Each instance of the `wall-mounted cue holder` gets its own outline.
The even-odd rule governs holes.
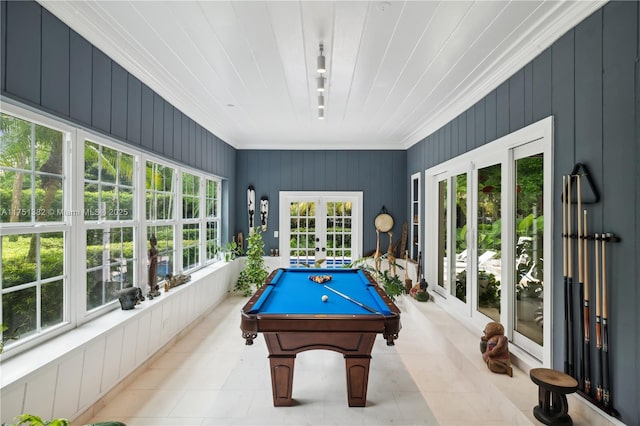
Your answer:
[[[620,242],[621,238],[612,232],[588,233],[588,211],[583,208],[583,204],[597,204],[600,200],[600,194],[586,165],[577,162],[570,174],[562,177],[562,234],[564,289],[565,333],[565,349],[564,372],[578,380],[578,394],[598,408],[612,416],[619,417],[619,413],[613,408],[609,362],[610,357],[609,334],[608,297],[609,287],[606,254],[608,244]],[[590,282],[595,277],[595,286]],[[593,294],[596,300],[589,300]],[[576,265],[578,273],[573,273]],[[592,330],[596,335],[592,339]]]

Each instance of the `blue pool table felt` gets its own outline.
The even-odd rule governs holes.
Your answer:
[[[330,269],[302,268],[282,270],[278,271],[252,309],[250,313],[269,314],[349,315],[376,315],[324,287],[326,285],[370,307],[384,315],[391,314],[386,304],[368,280],[362,270],[352,269]],[[308,278],[313,275],[330,275],[332,279],[322,284],[314,282]],[[328,302],[321,301],[323,294],[328,296]]]

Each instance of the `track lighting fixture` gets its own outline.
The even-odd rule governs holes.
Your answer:
[[[326,66],[323,45],[324,44],[320,43],[319,48],[319,55],[317,58],[317,72],[322,74],[326,72]]]

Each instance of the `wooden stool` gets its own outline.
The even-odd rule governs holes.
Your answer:
[[[544,368],[536,368],[530,370],[530,377],[533,382],[539,386],[539,404],[533,409],[533,413],[536,419],[547,425],[573,425],[572,420],[568,413],[568,405],[566,395],[575,392],[579,384],[576,379],[564,373],[555,370]]]

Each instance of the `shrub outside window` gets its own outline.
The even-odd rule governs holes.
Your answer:
[[[133,155],[87,140],[84,144],[84,217],[86,228],[86,306],[88,311],[101,307],[117,299],[117,290],[133,285],[136,265],[135,240],[136,227],[133,222],[134,214],[134,174],[136,161]]]
[[[66,223],[65,210],[66,195],[65,186],[65,151],[70,137],[69,133],[58,130],[7,114],[3,112],[0,117],[0,226],[3,235],[0,239],[0,266],[2,309],[1,322],[8,328],[3,334],[3,340],[18,336],[24,341],[69,321],[66,296],[69,281],[65,271],[65,260],[70,226]]]

